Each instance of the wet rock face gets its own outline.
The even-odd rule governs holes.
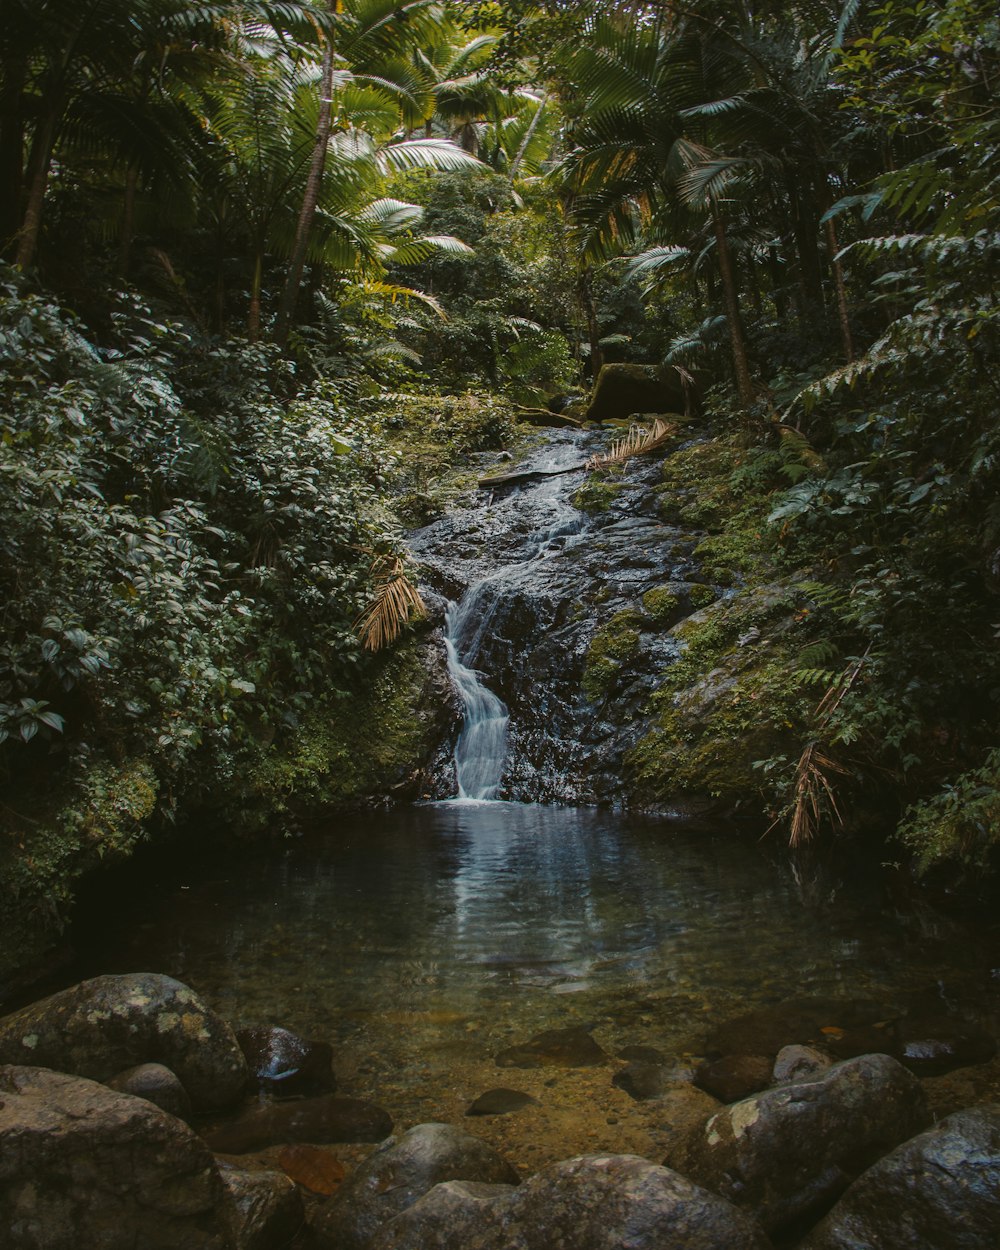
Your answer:
[[[289,1243],[303,1225],[305,1212],[302,1198],[295,1184],[284,1174],[269,1170],[250,1171],[222,1163],[220,1173],[232,1204],[232,1223],[236,1250],[278,1250]]]
[[[791,1082],[738,1102],[713,1115],[689,1152],[691,1177],[740,1205],[753,1208],[768,1231],[781,1228],[836,1199],[859,1171],[925,1127],[929,1120],[925,1096],[917,1079],[889,1056],[876,1054],[848,1060],[804,1081]]]
[[[215,1110],[231,1105],[242,1093],[248,1076],[245,1061],[230,1026],[203,1003],[193,990],[170,977],[149,973],[97,977],[74,986],[0,1020],[0,1062],[38,1065],[104,1082],[134,1065],[150,1062],[162,1063],[178,1077],[196,1110]]]
[[[389,1138],[346,1182],[331,1200],[325,1204],[313,1225],[320,1245],[335,1250],[381,1250],[383,1226],[436,1185],[451,1180],[480,1182],[490,1185],[514,1185],[519,1181],[516,1173],[492,1147],[470,1135],[445,1124],[423,1124],[397,1138]]]
[[[232,1250],[231,1207],[213,1158],[204,1143],[185,1125],[146,1100],[115,1092],[95,1082],[34,1067],[0,1067],[0,1222],[5,1250],[79,1250],[86,1246],[107,1250],[178,1250]]]
[[[622,797],[626,755],[650,727],[646,704],[662,670],[680,651],[669,627],[694,610],[689,593],[697,575],[691,536],[659,520],[657,488],[661,480],[661,461],[655,457],[639,457],[629,462],[597,511],[583,512],[572,501],[587,477],[582,466],[608,439],[591,431],[552,431],[519,468],[553,473],[509,486],[476,492],[464,506],[410,536],[410,546],[429,591],[456,601],[471,591],[471,626],[460,656],[505,703],[511,716],[500,796],[525,801],[612,802]],[[591,645],[600,631],[621,634],[624,612],[637,616],[636,644],[629,655],[622,651],[609,661],[598,685],[584,683]],[[453,794],[454,779],[438,766],[432,779],[436,798]],[[664,616],[657,599],[648,611],[643,597],[667,589],[675,609]]]
[[[630,1155],[595,1155],[575,1158],[546,1167],[515,1191],[488,1191],[455,1185],[439,1186],[387,1225],[379,1239],[380,1250],[443,1250],[460,1245],[465,1250],[549,1250],[558,1245],[580,1250],[717,1250],[766,1250],[769,1244],[750,1216],[670,1170]]]
[[[1000,1239],[1000,1104],[958,1112],[894,1150],[856,1180],[825,1219],[802,1244],[801,1250],[925,1250],[932,1247],[950,1250],[994,1250]]]
[[[392,1120],[386,1111],[372,1103],[356,1099],[323,1096],[315,1098],[277,1103],[255,1108],[208,1133],[206,1139],[213,1150],[226,1154],[242,1154],[279,1144],[300,1142],[321,1143],[379,1142],[392,1131]]]

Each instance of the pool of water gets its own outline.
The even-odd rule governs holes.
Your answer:
[[[190,983],[234,1026],[271,1023],[333,1042],[343,1092],[379,1101],[402,1123],[456,1117],[483,1090],[500,1084],[544,1093],[571,1117],[544,1129],[567,1138],[565,1146],[518,1143],[519,1151],[565,1155],[589,1145],[651,1153],[649,1114],[629,1138],[629,1117],[647,1114],[599,1074],[535,1074],[496,1069],[496,1052],[547,1028],[586,1024],[610,1055],[629,1043],[655,1046],[680,1065],[696,1056],[707,1029],[741,1012],[796,996],[876,999],[890,1009],[917,993],[950,1007],[973,1001],[996,1018],[995,946],[959,933],[948,920],[887,909],[877,885],[843,891],[830,882],[809,881],[756,846],[727,837],[682,832],[666,821],[599,811],[498,803],[440,803],[335,820],[326,837],[297,842],[271,855],[158,871],[86,914],[75,935],[83,973],[152,969]]]

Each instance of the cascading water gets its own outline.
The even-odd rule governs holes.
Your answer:
[[[508,713],[505,704],[480,681],[478,674],[463,661],[463,656],[474,662],[476,646],[484,623],[478,613],[482,606],[481,583],[469,588],[459,604],[452,604],[446,614],[445,642],[449,672],[459,692],[464,708],[464,722],[454,753],[459,799],[494,800],[500,783],[506,752]]]

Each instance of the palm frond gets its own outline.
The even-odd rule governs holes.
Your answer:
[[[596,454],[587,461],[586,466],[587,470],[596,470],[623,463],[635,456],[650,453],[663,445],[677,433],[677,426],[657,418],[650,428],[634,422],[626,434],[612,443],[606,452]]]
[[[407,576],[401,558],[396,555],[376,558],[371,567],[371,575],[375,588],[371,602],[355,621],[354,628],[365,650],[379,652],[396,640],[413,616],[424,615],[426,608],[418,589]]]

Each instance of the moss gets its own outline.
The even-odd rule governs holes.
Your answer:
[[[588,650],[582,683],[585,692],[591,701],[598,702],[606,698],[613,686],[624,664],[635,656],[639,648],[641,628],[645,619],[637,610],[631,609],[618,613],[594,635]]]
[[[667,624],[676,613],[680,604],[679,598],[670,587],[657,587],[645,593],[642,599],[644,609],[653,623],[661,626]]]
[[[310,810],[351,806],[391,789],[418,768],[427,745],[427,728],[419,713],[426,700],[427,676],[414,643],[386,654],[373,678],[358,695],[318,704],[295,730],[260,759],[250,776],[250,790],[263,812],[299,813]]]
[[[78,878],[102,861],[123,858],[148,837],[149,821],[157,806],[159,783],[151,764],[142,758],[119,763],[102,760],[81,771],[77,779],[52,796],[47,810],[35,810],[29,819],[7,809],[0,853],[0,976],[7,976],[15,969],[37,961],[65,927]]]
[[[605,479],[595,475],[590,475],[571,498],[572,505],[579,510],[591,514],[599,514],[609,510],[622,489],[622,485],[619,481]]]
[[[692,583],[688,591],[688,597],[690,602],[693,607],[698,608],[706,606],[715,601],[716,597],[715,592],[708,586],[701,583]]]
[[[683,793],[741,798],[755,797],[764,805],[771,800],[767,781],[756,764],[797,742],[815,701],[796,676],[798,649],[792,633],[794,596],[782,586],[767,586],[709,606],[674,627],[673,634],[684,646],[680,657],[666,670],[662,684],[651,702],[656,722],[630,755],[629,765],[644,796],[660,802]]]

